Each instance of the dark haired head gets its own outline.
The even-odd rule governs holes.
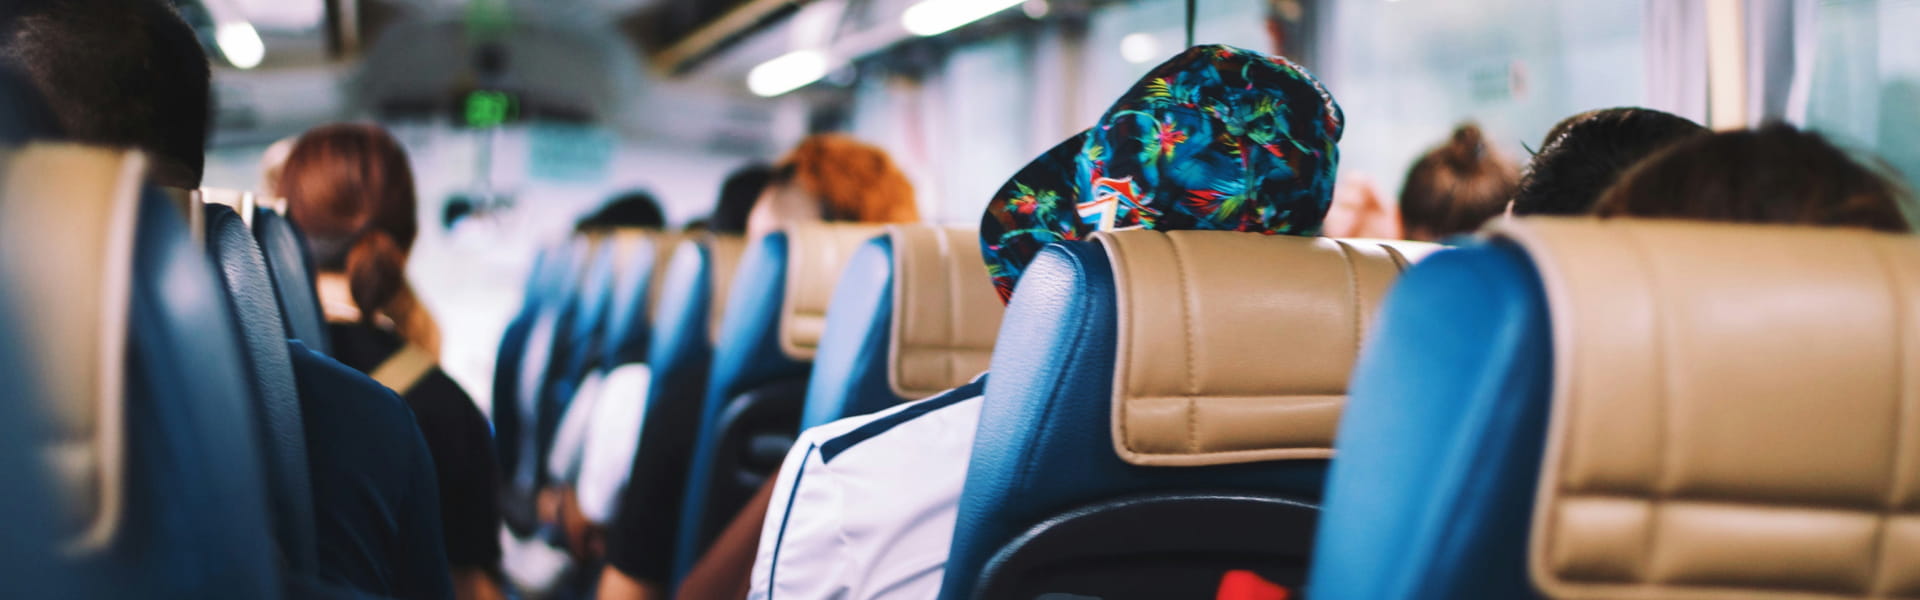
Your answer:
[[[0,63],[23,74],[47,101],[66,137],[84,143],[138,148],[150,154],[152,180],[163,185],[187,188],[198,187],[203,169],[210,114],[210,67],[195,34],[167,2],[156,0],[24,0],[11,3],[0,17]]]
[[[1602,216],[1699,219],[1725,222],[1849,226],[1908,233],[1910,226],[1900,209],[1907,195],[1897,182],[1857,162],[1818,134],[1772,123],[1759,129],[1718,133],[1685,140],[1663,150],[1627,171],[1599,200],[1594,212]]]
[[[335,124],[318,127],[303,134],[294,145],[283,169],[276,194],[287,199],[289,218],[305,233],[317,266],[324,271],[344,271],[349,278],[352,296],[364,319],[370,320],[405,290],[405,263],[418,231],[415,190],[407,156],[397,141],[379,126],[360,124]]]
[[[1643,108],[1610,108],[1582,113],[1565,119],[1552,128],[1521,180],[1513,201],[1513,213],[1518,214],[1576,215],[1589,213],[1600,194],[1631,166],[1662,148],[1679,140],[1706,133],[1705,128],[1689,120],[1669,113]]]
[[[745,234],[749,216],[755,204],[767,186],[771,184],[776,174],[773,166],[756,163],[738,169],[728,176],[721,189],[719,200],[709,220],[707,229],[716,233]]]
[[[1516,167],[1487,143],[1483,133],[1476,124],[1467,123],[1456,128],[1447,142],[1428,151],[1410,169],[1401,191],[1399,203],[1402,228],[1409,239],[1435,240],[1475,230],[1489,219],[1502,213],[1513,193],[1519,177]]]
[[[658,203],[650,193],[642,190],[632,190],[616,196],[593,213],[579,221],[576,225],[577,231],[618,227],[635,227],[660,228],[664,226],[664,216]]]

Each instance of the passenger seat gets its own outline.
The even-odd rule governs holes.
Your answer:
[[[32,365],[46,391],[18,399],[48,409],[52,438],[44,441],[56,483],[51,491],[63,513],[55,525],[65,540],[60,557],[78,571],[87,589],[76,597],[279,598],[282,588],[263,465],[256,406],[244,372],[248,364],[229,307],[211,266],[174,205],[156,189],[141,194],[145,163],[137,153],[69,145],[36,144],[6,152],[0,202],[0,284],[14,309],[32,318],[17,320]]]
[[[1251,569],[1289,588],[1303,582],[1321,490],[1350,371],[1384,293],[1403,268],[1435,247],[1414,242],[1372,242],[1228,232],[1131,230],[1046,247],[1028,268],[1010,304],[996,346],[940,597],[952,600],[1069,594],[1105,598],[1209,597],[1229,569]]]
[[[885,235],[862,244],[845,267],[828,310],[825,336],[820,342],[809,383],[801,430],[847,417],[879,411],[904,401],[921,399],[964,384],[986,370],[1004,309],[987,276],[975,228],[926,225],[889,225]]]
[[[270,208],[260,206],[253,208],[252,230],[261,248],[274,283],[289,336],[300,341],[308,347],[323,354],[330,354],[330,341],[316,292],[314,267],[308,253],[304,236],[290,220]]]
[[[677,581],[776,468],[798,433],[812,359],[825,330],[827,308],[838,278],[857,247],[882,233],[882,226],[838,223],[810,223],[766,235],[749,247],[741,261],[715,347],[679,526],[674,576]]]
[[[262,255],[248,227],[231,207],[219,204],[204,204],[207,250],[221,274],[230,308],[235,315],[250,381],[259,404],[260,427],[266,450],[267,472],[276,533],[284,557],[297,572],[312,573],[317,567],[317,548],[305,436],[297,388],[276,292]]]
[[[643,420],[626,487],[608,534],[609,562],[637,578],[670,580],[676,563],[675,546],[713,352],[713,342],[725,312],[725,300],[747,242],[739,236],[710,234],[679,243],[666,267],[652,321],[655,327],[647,349],[652,381],[643,411]]]
[[[1898,598],[1920,596],[1920,444],[1920,388],[1913,381],[1920,368],[1920,238],[1836,229],[1650,221],[1533,218],[1497,226],[1491,241],[1436,256],[1409,273],[1389,299],[1378,334],[1355,373],[1353,398],[1341,429],[1311,582],[1315,599],[1473,598]]]

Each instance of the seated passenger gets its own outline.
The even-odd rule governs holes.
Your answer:
[[[1343,115],[1326,90],[1305,71],[1285,60],[1224,46],[1194,47],[1152,70],[1113,105],[1096,126],[1056,146],[1014,175],[988,205],[980,233],[988,270],[1003,299],[1009,298],[1026,264],[1049,242],[1085,239],[1096,231],[1124,228],[1233,230],[1298,235],[1319,234],[1334,184]],[[777,478],[752,575],[752,598],[805,598],[934,597],[940,588],[988,375],[965,386],[874,414],[836,421],[804,432],[790,452]]]
[[[803,139],[780,164],[749,214],[747,233],[750,238],[756,238],[798,223],[825,221],[859,223],[912,223],[920,219],[911,183],[884,150],[841,134],[816,134]]]
[[[1325,219],[1323,233],[1326,237],[1347,238],[1403,239],[1405,235],[1400,221],[1398,206],[1383,201],[1377,183],[1366,174],[1349,172],[1341,175],[1334,189],[1332,202]]]
[[[771,183],[776,174],[775,167],[762,163],[752,163],[730,173],[722,185],[717,203],[705,223],[705,231],[723,234],[744,234],[751,214],[759,199]]]
[[[405,580],[444,580],[450,575],[460,598],[500,597],[494,578],[502,554],[496,532],[500,526],[489,428],[472,399],[436,365],[438,355],[418,342],[419,331],[433,332],[406,283],[406,262],[418,228],[414,184],[404,151],[391,136],[375,125],[341,124],[318,127],[299,137],[282,168],[276,193],[287,200],[290,219],[304,231],[317,267],[316,290],[327,318],[334,358],[399,393],[404,407],[339,397],[302,395],[308,425],[323,573],[378,590],[365,585],[378,580],[392,587]],[[432,460],[410,475],[436,484],[435,512],[405,512],[405,503],[419,501],[422,493],[380,488],[363,483],[392,468],[411,468],[403,457],[368,452],[363,438],[330,432],[329,423],[348,429],[374,411],[405,415],[408,408]],[[444,564],[404,554],[428,549],[397,544],[425,530],[404,531],[436,513],[432,536],[444,542]],[[318,464],[336,461],[330,469]]]
[[[1644,108],[1609,108],[1570,116],[1552,127],[1524,173],[1514,196],[1511,211],[1513,215],[1588,215],[1601,193],[1632,165],[1670,144],[1687,137],[1708,133],[1704,127],[1679,116]]]
[[[1693,137],[1673,144],[1630,169],[1600,196],[1594,212],[1603,217],[1675,218],[1742,223],[1765,223],[1857,227],[1900,233],[1910,232],[1911,225],[1900,209],[1911,201],[1910,193],[1895,180],[1855,161],[1819,134],[1772,123],[1755,130],[1732,131]]]
[[[1447,142],[1426,152],[1411,167],[1400,192],[1399,211],[1403,233],[1410,240],[1437,241],[1456,235],[1473,232],[1489,219],[1504,213],[1519,179],[1517,168],[1488,143],[1477,124],[1465,123],[1456,128]]]
[[[864,223],[908,223],[920,220],[911,182],[884,150],[840,134],[816,134],[803,140],[770,172],[748,169],[729,178],[711,221],[714,232],[736,232],[744,228],[749,237],[758,237],[796,223],[824,221]],[[680,488],[667,491],[624,494],[607,540],[607,564],[598,593],[603,600],[631,600],[660,597],[673,567],[672,552],[680,516]],[[705,597],[720,590],[744,589],[765,514],[769,492],[764,488],[740,511],[681,584],[681,597]],[[697,433],[687,430],[685,446],[690,448]],[[642,460],[637,456],[634,465],[637,472]],[[746,193],[763,187],[754,197]],[[632,486],[647,485],[635,479]]]
[[[192,29],[166,4],[153,0],[48,0],[8,5],[0,31],[0,65],[24,73],[43,98],[47,98],[60,128],[76,142],[138,148],[147,154],[152,183],[186,190],[200,186],[211,110],[209,65]],[[342,594],[341,585],[366,593],[405,598],[451,598],[439,528],[436,485],[426,475],[430,458],[403,404],[372,380],[292,340],[288,343],[302,408],[317,516],[333,511],[383,512],[386,527],[372,518],[324,524],[317,529],[322,540],[339,535],[350,542],[321,547],[322,573],[283,573],[289,588],[299,594]],[[387,494],[379,504],[333,500],[321,489],[323,485],[336,489],[378,489]]]

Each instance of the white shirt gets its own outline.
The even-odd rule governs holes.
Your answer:
[[[936,596],[940,588],[981,407],[982,375],[969,384],[924,400],[908,403],[878,413],[840,420],[804,431],[785,459],[777,480],[752,571],[750,600],[777,600],[897,598],[924,599]]]

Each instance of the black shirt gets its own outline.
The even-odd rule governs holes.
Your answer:
[[[471,567],[495,571],[502,553],[499,539],[500,513],[496,491],[495,461],[489,425],[471,398],[439,368],[433,368],[402,396],[412,411],[432,455],[440,497],[439,503],[447,560],[454,568]],[[329,324],[328,331],[336,359],[365,373],[371,373],[402,347],[401,341],[392,333],[375,327],[347,324]]]
[[[289,343],[301,403],[313,494],[321,580],[390,598],[450,600],[453,593],[441,532],[438,491],[432,456],[408,406],[391,392],[358,371],[310,350],[296,340]]]

